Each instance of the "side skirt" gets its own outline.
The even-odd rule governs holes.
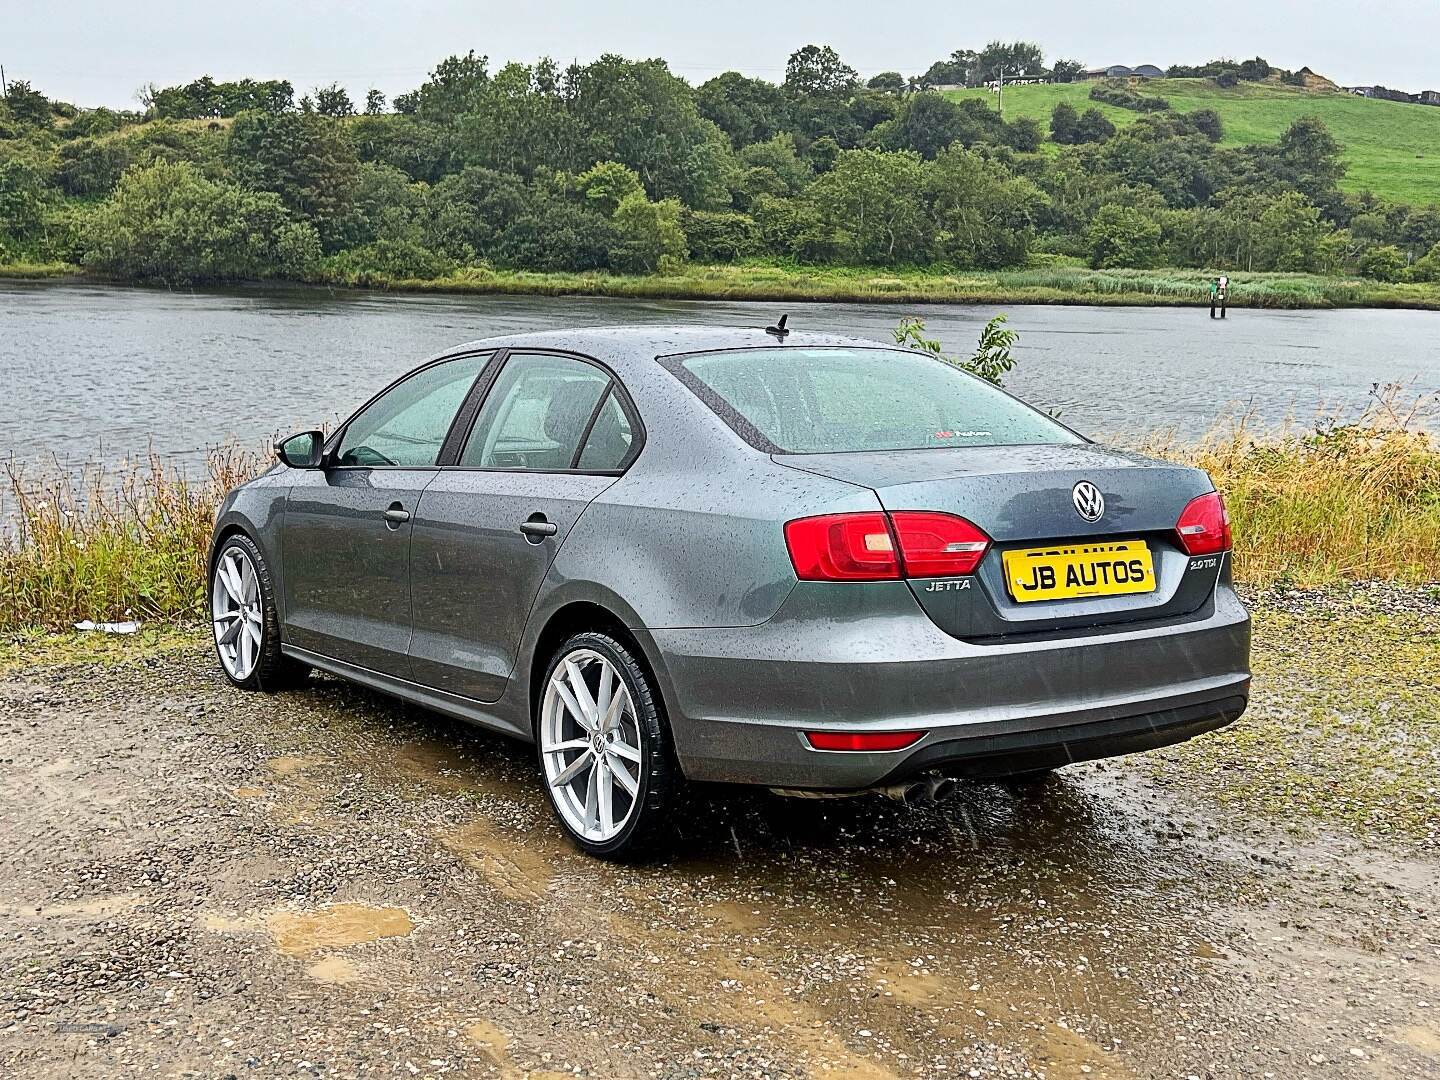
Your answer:
[[[282,643],[282,653],[347,680],[430,710],[465,721],[498,733],[518,738],[527,743],[534,742],[529,724],[519,725],[503,718],[492,710],[493,706],[456,695],[445,693],[304,649]]]

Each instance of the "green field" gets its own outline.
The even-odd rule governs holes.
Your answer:
[[[1222,116],[1225,145],[1274,141],[1294,119],[1308,115],[1318,116],[1344,146],[1348,172],[1340,187],[1348,191],[1369,190],[1388,199],[1415,204],[1440,203],[1440,107],[1367,99],[1341,92],[1305,90],[1276,83],[1243,83],[1223,90],[1207,79],[1158,79],[1137,84],[1141,93],[1165,97],[1176,111],[1213,108]],[[1140,113],[1089,101],[1090,83],[1007,87],[1004,96],[1007,117],[1032,116],[1047,126],[1052,108],[1063,99],[1081,110],[1096,105],[1118,126],[1133,122]],[[951,97],[981,96],[993,102],[995,94],[984,89],[953,91]]]

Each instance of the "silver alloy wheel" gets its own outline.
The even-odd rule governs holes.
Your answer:
[[[241,548],[232,546],[223,551],[217,561],[211,590],[212,624],[218,653],[229,675],[237,681],[244,681],[253,673],[260,657],[264,626],[263,600],[260,591],[257,571],[249,555]]]
[[[619,834],[636,810],[642,760],[640,732],[630,692],[614,665],[597,651],[581,648],[568,653],[553,670],[542,703],[540,734],[542,757],[547,781],[563,820],[574,832],[585,840],[604,843]]]

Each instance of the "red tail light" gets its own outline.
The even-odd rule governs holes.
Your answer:
[[[882,511],[818,516],[793,520],[785,525],[786,542],[797,576],[803,580],[862,581],[898,579],[901,575],[888,521]]]
[[[869,512],[828,515],[792,520],[785,525],[786,543],[797,575],[801,580],[866,581],[970,575],[974,572],[990,546],[990,538],[974,524],[954,515],[927,511],[899,511],[891,513]]]
[[[890,514],[898,538],[905,575],[911,578],[922,578],[969,575],[975,571],[990,546],[990,537],[966,519],[945,513],[918,511],[900,511]]]
[[[1232,537],[1228,513],[1219,492],[1211,492],[1191,500],[1183,510],[1176,524],[1176,530],[1182,547],[1191,556],[1208,555],[1230,550],[1232,546]]]
[[[908,748],[920,740],[926,734],[921,731],[901,732],[848,733],[834,732],[805,732],[806,738],[812,747],[820,750],[843,751],[890,751]]]

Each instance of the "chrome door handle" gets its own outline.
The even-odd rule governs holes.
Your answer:
[[[398,504],[393,505],[384,512],[384,517],[388,525],[396,527],[410,520],[411,514]]]
[[[555,536],[558,532],[558,526],[554,523],[542,520],[528,520],[521,523],[519,527],[520,531],[530,537],[535,537],[539,538]]]

